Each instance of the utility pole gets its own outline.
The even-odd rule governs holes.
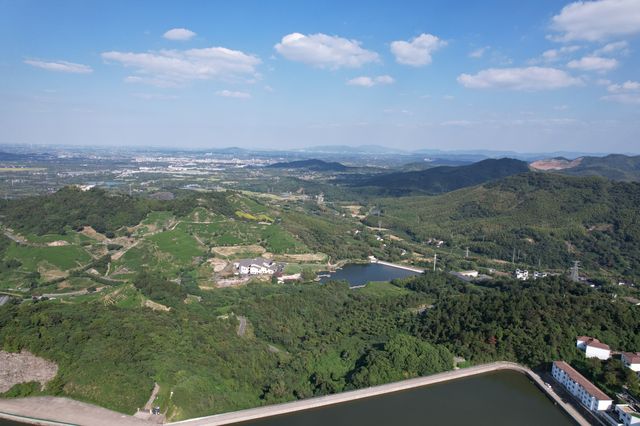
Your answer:
[[[512,264],[515,264],[515,257],[516,253],[516,249],[514,246],[513,250],[512,259]]]
[[[466,247],[465,259],[466,258],[470,257],[469,256],[469,247]]]
[[[437,254],[438,253],[434,253],[433,268],[433,272],[436,272]]]
[[[129,195],[131,198],[132,194],[132,183],[130,183],[129,186]]]

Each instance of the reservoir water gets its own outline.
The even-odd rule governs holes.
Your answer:
[[[441,425],[455,426],[482,425],[501,426],[524,425],[567,426],[576,424],[562,409],[558,407],[523,374],[505,370],[486,374],[345,403],[237,424],[245,426],[336,426]]]
[[[376,281],[390,281],[396,279],[412,276],[419,274],[416,272],[375,263],[368,263],[366,264],[347,264],[342,268],[334,272],[329,273],[330,277],[322,276],[320,282],[322,283],[341,280],[347,281],[351,287],[363,285],[369,282]],[[327,274],[326,271],[320,274]]]

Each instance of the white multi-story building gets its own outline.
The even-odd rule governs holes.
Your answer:
[[[640,372],[640,352],[633,353],[629,352],[622,352],[621,359],[624,365],[628,368],[636,372]]]
[[[618,415],[624,426],[636,425],[640,425],[640,414],[630,406],[626,404],[618,404],[615,406],[615,410]]]
[[[587,336],[578,336],[576,344],[577,348],[581,350],[585,353],[585,358],[597,358],[603,360],[609,359],[611,355],[611,351],[609,346],[599,341],[598,339]]]
[[[592,411],[601,411],[609,409],[613,402],[611,398],[590,382],[583,376],[564,361],[554,361],[552,368],[552,375],[556,381],[562,385],[572,394],[587,408]]]
[[[529,272],[528,270],[524,270],[516,269],[515,274],[516,279],[524,281],[528,280],[529,276]]]

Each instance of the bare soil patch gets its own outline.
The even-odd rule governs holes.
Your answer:
[[[149,308],[155,311],[163,311],[168,312],[171,308],[156,302],[149,300],[145,300],[144,302],[144,306]]]
[[[215,258],[211,258],[206,261],[211,264],[212,267],[214,272],[221,272],[227,267],[228,263],[227,261],[220,259]]]
[[[217,246],[212,248],[212,252],[218,255],[227,257],[236,255],[242,253],[251,253],[262,254],[266,252],[265,248],[259,245],[254,244],[254,245],[223,246]]]
[[[276,256],[278,260],[296,262],[322,262],[326,260],[327,256],[322,253],[307,253],[305,254],[285,254]]]
[[[38,357],[27,351],[23,351],[19,353],[4,352],[0,350],[0,393],[6,392],[12,387],[17,384],[31,382],[35,381],[40,383],[42,388],[51,380],[56,376],[59,367],[54,363],[43,358]]]
[[[56,241],[55,241],[47,243],[47,246],[53,247],[64,246],[70,245],[69,242],[62,240],[58,240]]]
[[[79,233],[83,234],[88,237],[99,241],[106,241],[107,239],[104,235],[99,233],[94,229],[90,226],[85,226]]]

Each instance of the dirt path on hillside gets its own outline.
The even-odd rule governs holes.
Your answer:
[[[237,331],[237,335],[241,337],[245,336],[247,325],[247,318],[243,316],[237,316],[239,323]]]

